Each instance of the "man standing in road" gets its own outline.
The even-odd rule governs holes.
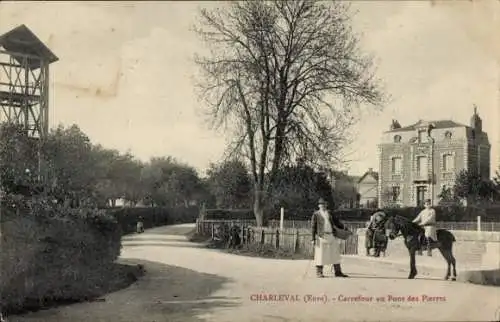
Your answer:
[[[324,277],[323,272],[323,267],[326,265],[333,265],[334,272],[336,277],[349,277],[342,273],[340,262],[341,261],[340,250],[340,240],[334,236],[335,231],[333,226],[337,227],[341,229],[345,229],[344,225],[326,208],[326,203],[321,197],[318,203],[320,209],[314,212],[311,219],[312,231],[312,241],[314,248],[314,259],[317,277]]]

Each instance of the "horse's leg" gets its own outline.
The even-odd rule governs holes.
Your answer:
[[[410,258],[410,273],[408,277],[408,279],[414,279],[417,274],[416,263],[415,257],[416,253],[416,247],[409,247],[408,250],[409,250]]]
[[[450,255],[451,255],[449,251],[443,248],[445,247],[442,246],[438,248],[445,259],[447,263],[447,271],[446,275],[444,279],[447,280],[449,279],[450,275],[451,264],[452,262]]]
[[[450,246],[449,252],[452,266],[453,268],[453,274],[452,281],[456,281],[457,276],[456,269],[456,260],[453,254],[452,250],[452,246]]]

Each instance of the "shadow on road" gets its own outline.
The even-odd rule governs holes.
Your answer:
[[[186,225],[170,225],[162,226],[146,229],[145,234],[153,234],[170,235],[185,236],[193,234],[196,230],[196,228],[193,224],[190,224]]]
[[[161,243],[157,242],[152,242],[144,241],[146,242],[141,242],[135,241],[137,242],[127,242],[122,245],[125,247],[145,247],[149,246],[158,247],[165,247],[186,248],[206,248],[204,245],[200,244],[187,244],[189,243],[185,241],[184,240],[185,244],[181,244],[174,242],[170,243],[166,242]]]
[[[154,235],[144,235],[140,236],[135,236],[132,238],[128,237],[126,238],[122,238],[122,242],[126,242],[135,241],[135,242],[140,241],[157,241],[174,242],[188,242],[188,238],[174,238],[162,236]]]
[[[376,279],[380,279],[399,280],[410,280],[406,277],[396,276],[379,276],[364,274],[350,274],[349,276],[353,278]],[[439,281],[443,281],[444,283],[444,279],[435,278],[429,277],[421,277],[417,276],[414,280],[420,280]]]
[[[139,280],[127,288],[105,296],[105,301],[101,302],[80,303],[51,309],[21,316],[9,316],[9,322],[18,321],[45,321],[49,322],[62,321],[145,321],[205,321],[196,315],[209,313],[211,309],[223,307],[233,307],[241,305],[240,298],[220,296],[212,296],[215,292],[223,288],[225,284],[233,281],[216,275],[200,273],[195,271],[179,267],[165,265],[160,263],[134,259],[126,261],[144,265],[145,275]]]
[[[54,298],[49,295],[41,300],[37,298],[26,298],[22,306],[16,307],[9,305],[8,299],[4,302],[3,313],[7,315],[20,315],[30,312],[34,312],[84,302],[100,301],[102,296],[119,291],[128,287],[139,279],[143,274],[142,269],[136,265],[130,265],[130,263],[123,260],[120,260],[106,268],[89,270],[85,276],[85,280],[76,281],[66,287],[63,292],[59,290],[60,297]],[[55,284],[54,278],[60,278],[60,275],[41,275],[45,281],[49,280],[51,285]]]

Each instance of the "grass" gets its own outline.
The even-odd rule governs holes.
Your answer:
[[[262,244],[258,243],[254,244],[246,244],[242,245],[238,248],[227,248],[225,244],[221,242],[211,240],[211,237],[200,235],[194,232],[187,236],[190,242],[199,243],[204,243],[207,248],[216,249],[226,252],[226,253],[244,256],[277,259],[286,259],[290,260],[307,259],[311,257],[300,253],[295,253],[289,250],[281,249],[277,249],[273,246],[268,244]]]
[[[144,275],[144,269],[142,265],[132,265],[122,261],[118,261],[105,270],[91,270],[86,278],[99,281],[85,286],[85,289],[78,289],[78,297],[50,298],[35,299],[33,298],[26,298],[22,307],[18,308],[10,307],[3,307],[3,313],[7,315],[15,315],[42,310],[62,305],[82,302],[105,301],[102,296],[106,294],[115,292],[128,287]],[[78,287],[76,284],[74,287]]]

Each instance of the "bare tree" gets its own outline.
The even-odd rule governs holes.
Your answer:
[[[382,95],[372,72],[371,58],[360,53],[357,39],[349,26],[349,9],[345,4],[302,0],[298,1],[254,1],[234,2],[213,10],[201,9],[199,25],[194,29],[209,49],[208,54],[195,58],[202,75],[197,75],[199,94],[209,108],[208,115],[214,128],[230,130],[234,141],[228,147],[228,152],[244,156],[249,162],[254,188],[254,210],[258,225],[262,225],[264,221],[264,207],[277,169],[285,164],[294,162],[299,159],[315,166],[328,167],[341,160],[342,149],[348,141],[348,131],[355,120],[360,104],[367,103],[374,106],[381,106]]]

